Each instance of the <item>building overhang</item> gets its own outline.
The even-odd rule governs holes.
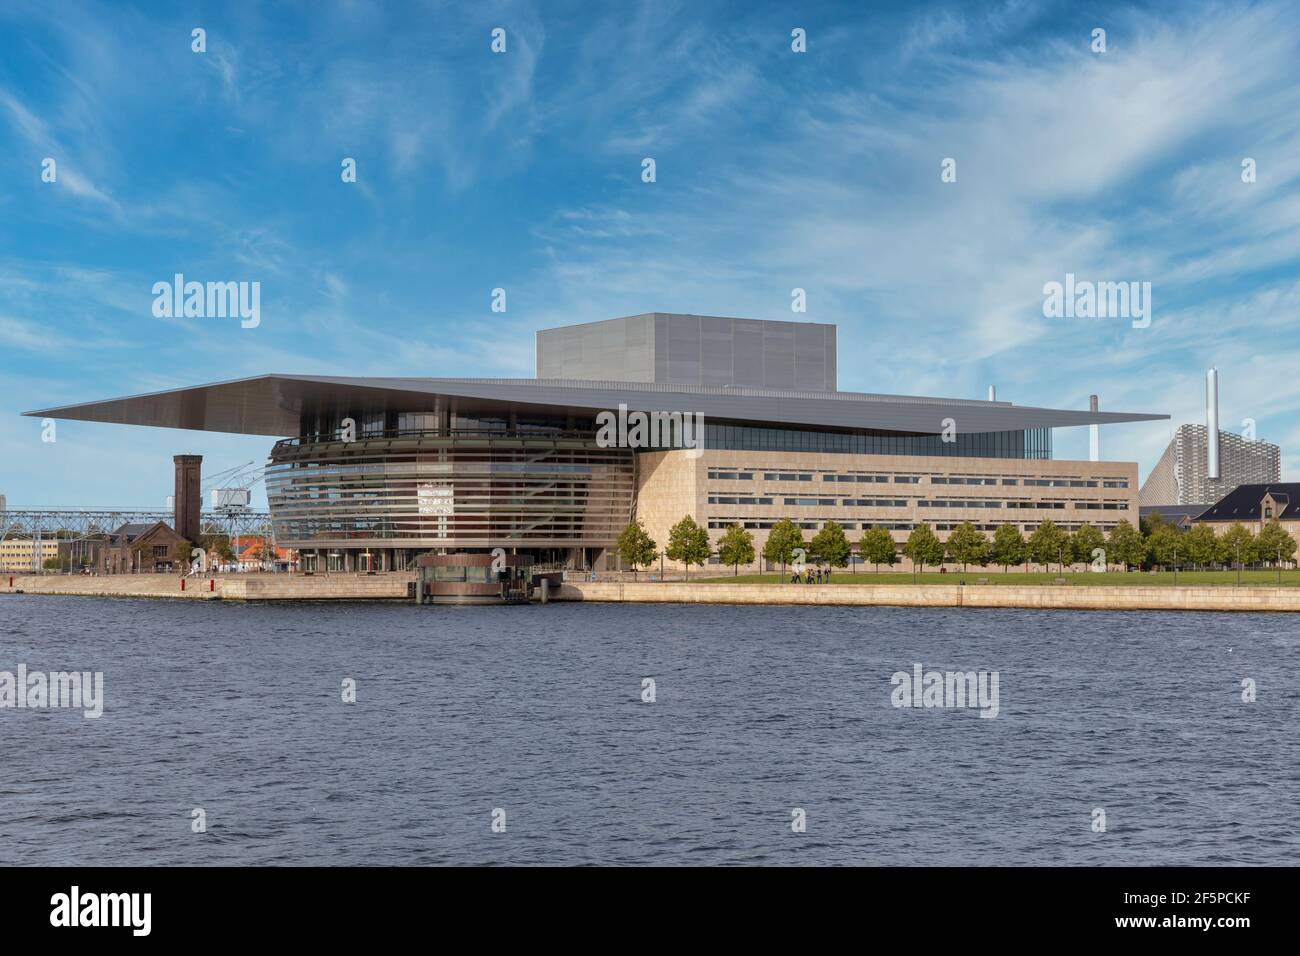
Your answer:
[[[950,418],[957,432],[978,433],[1169,419],[1163,414],[1052,409],[997,402],[844,392],[809,392],[750,388],[677,386],[642,383],[523,379],[452,378],[367,378],[291,375],[267,375],[26,412],[34,417],[296,438],[303,412],[330,412],[355,418],[380,412],[428,412],[439,406],[465,416],[591,414],[625,405],[629,411],[699,413],[709,420],[763,426],[833,430],[864,429],[939,435]]]

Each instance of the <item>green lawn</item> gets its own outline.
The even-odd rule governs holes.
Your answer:
[[[862,571],[852,572],[847,569],[835,569],[829,584],[908,584],[975,585],[983,577],[989,585],[1054,584],[1058,577],[1075,586],[1133,586],[1174,585],[1173,572],[1148,573],[1144,572],[1076,572],[1055,573],[992,570],[950,571],[946,573],[927,571],[913,577],[911,573]],[[1177,585],[1237,585],[1237,571],[1192,571],[1177,573]],[[733,577],[698,578],[699,583],[722,584],[740,583],[744,584],[789,582],[789,575],[769,574],[743,574]],[[1246,570],[1241,572],[1241,584],[1248,586],[1276,586],[1279,580],[1276,570]],[[1281,577],[1282,586],[1300,586],[1300,570],[1282,570]]]

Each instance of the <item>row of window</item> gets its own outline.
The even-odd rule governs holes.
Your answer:
[[[1129,488],[1128,480],[1041,479],[1024,478],[1023,485],[1033,487],[1044,487]],[[940,485],[969,485],[992,486],[1018,486],[1023,480],[1016,478],[1006,478],[951,476],[930,476],[930,483]],[[888,483],[917,484],[921,479],[917,476],[906,476],[821,474],[821,480],[829,482]],[[813,480],[813,473],[778,473],[764,472],[761,477],[766,481],[809,482]],[[710,470],[707,477],[712,480],[754,480],[755,472]]]
[[[823,474],[821,480],[830,481],[876,483],[899,483],[912,484],[919,483],[920,478],[916,476],[856,475],[845,475]],[[783,473],[763,472],[762,479],[766,481],[811,482],[814,477],[812,473]],[[709,470],[708,477],[713,480],[739,480],[746,481],[755,479],[755,472],[744,472]]]
[[[988,499],[967,500],[957,499],[920,499],[914,502],[917,507],[940,508],[1001,509],[1064,510],[1068,504],[1064,501],[1007,501]],[[886,499],[810,497],[784,497],[781,502],[786,506],[809,507],[836,506],[853,507],[902,508],[910,506],[906,499]],[[774,505],[774,497],[746,496],[720,496],[712,495],[708,497],[708,504],[753,505]],[[1129,510],[1128,502],[1073,501],[1068,503],[1081,510]]]
[[[748,530],[769,530],[777,523],[777,519],[713,518],[706,523],[710,530],[724,530],[737,523]],[[877,527],[893,531],[912,531],[916,525],[910,522],[850,522],[836,521],[844,531],[861,530]],[[1008,524],[1030,534],[1038,528],[1037,524],[1017,524],[1013,521],[999,524],[973,524],[976,529],[986,532],[994,532],[1003,524]],[[834,518],[791,522],[797,527],[804,530],[818,530]],[[1068,532],[1076,531],[1086,523],[1074,522],[1054,523],[1058,529]],[[935,531],[951,531],[959,527],[959,523],[937,523],[932,526]],[[1105,533],[1117,526],[1113,523],[1099,523],[1090,525]]]
[[[1027,486],[1048,487],[1098,487],[1098,481],[1094,480],[1038,479],[1025,479],[1023,483]],[[1103,480],[1100,486],[1105,488],[1128,488],[1128,480]]]
[[[1062,531],[1071,532],[1076,531],[1084,525],[1080,523],[1060,523],[1054,522],[1055,526]],[[959,527],[960,523],[936,523],[932,528],[937,531],[952,531]],[[1002,525],[996,524],[973,524],[976,529],[986,532],[994,532]],[[1114,528],[1116,524],[1099,523],[1091,526],[1101,531],[1106,532]],[[1024,524],[1019,526],[1023,531],[1032,532],[1039,526],[1031,524]],[[1015,523],[1007,523],[1014,527]]]
[[[920,500],[916,503],[921,507],[946,508],[1001,508],[1004,504],[999,500],[971,500],[949,499],[936,499],[932,500]],[[1064,503],[1043,503],[1043,507],[1064,507]],[[1009,507],[1019,503],[1016,502],[1008,502]]]

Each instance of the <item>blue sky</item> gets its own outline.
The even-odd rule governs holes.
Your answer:
[[[162,505],[175,452],[203,453],[209,472],[265,457],[270,440],[62,421],[51,444],[28,409],[266,373],[530,376],[536,329],[656,310],[838,323],[840,388],[982,398],[989,382],[1014,403],[1083,408],[1094,391],[1105,409],[1168,412],[1174,421],[1104,428],[1103,455],[1152,466],[1177,423],[1203,420],[1203,370],[1219,366],[1224,428],[1254,418],[1258,436],[1283,445],[1284,478],[1300,479],[1300,349],[1294,332],[1300,297],[1300,26],[1290,3],[1116,5],[1077,3],[884,4],[363,2],[82,4],[9,0],[0,9],[0,484],[12,508],[33,505]],[[260,281],[262,324],[253,330],[227,319],[155,319],[151,287],[179,272],[191,279]],[[1152,324],[1043,317],[1043,285],[1070,273],[1085,279],[1152,282]],[[1056,458],[1087,457],[1087,429],[1059,429]],[[791,316],[791,289],[807,290],[807,315]],[[342,158],[357,159],[358,183],[340,181]],[[492,28],[507,30],[507,53],[490,52]],[[58,182],[41,182],[42,158],[57,159]],[[957,182],[939,181],[944,157],[957,159]],[[508,312],[490,311],[494,287],[507,289]],[[191,52],[192,28],[207,30],[207,53]],[[807,53],[791,52],[793,28],[807,30]],[[642,158],[656,159],[657,182],[641,182]],[[1090,50],[1093,28],[1106,29],[1106,53]],[[1241,182],[1244,157],[1257,161],[1257,182]]]

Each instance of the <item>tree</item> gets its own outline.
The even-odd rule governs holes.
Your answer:
[[[903,552],[922,572],[926,564],[937,565],[942,563],[946,549],[944,545],[927,525],[923,523],[914,528],[904,546]]]
[[[1052,561],[1057,561],[1063,567],[1066,557],[1072,557],[1070,552],[1071,544],[1068,534],[1058,527],[1049,519],[1044,519],[1028,540],[1029,551],[1035,562],[1047,568]]]
[[[1102,532],[1090,524],[1085,523],[1077,529],[1071,537],[1071,549],[1074,559],[1081,562],[1090,563],[1094,560],[1094,551],[1100,549],[1104,551],[1105,547],[1105,538]]]
[[[1279,563],[1291,560],[1297,549],[1296,540],[1282,527],[1277,519],[1271,519],[1261,530],[1256,538],[1256,553],[1259,559]]]
[[[1138,530],[1145,536],[1149,537],[1158,531],[1162,527],[1168,527],[1168,524],[1159,512],[1153,512],[1148,515],[1139,519],[1139,523]]]
[[[668,545],[665,554],[670,560],[682,562],[686,567],[688,577],[690,564],[703,565],[712,553],[707,531],[697,523],[691,515],[687,514],[670,529]]]
[[[996,529],[990,551],[990,559],[996,564],[1003,566],[1005,574],[1012,565],[1018,566],[1028,559],[1029,549],[1020,530],[1014,524],[1003,524]]]
[[[719,542],[718,554],[723,564],[733,564],[733,574],[738,574],[738,565],[742,563],[749,564],[755,560],[755,551],[753,543],[753,536],[738,523],[734,523],[727,528]]]
[[[1146,543],[1141,534],[1126,520],[1121,519],[1111,531],[1107,541],[1107,559],[1123,565],[1125,572],[1132,565],[1140,565],[1146,556]]]
[[[894,541],[890,533],[887,529],[879,527],[872,527],[865,531],[859,545],[859,553],[864,560],[873,564],[877,573],[880,564],[895,565],[897,558],[897,553]]]
[[[646,532],[640,520],[637,519],[627,525],[620,534],[617,543],[617,550],[620,557],[633,571],[635,580],[638,565],[644,567],[651,565],[658,554],[658,545]]]
[[[968,564],[984,565],[987,561],[990,547],[987,537],[969,521],[964,521],[950,533],[947,543],[947,554],[953,561],[961,564],[964,573]]]
[[[1233,523],[1218,540],[1218,559],[1225,563],[1251,564],[1258,559],[1257,550],[1257,540],[1251,531],[1240,523]]]
[[[1153,562],[1162,566],[1175,566],[1187,561],[1188,557],[1184,534],[1171,524],[1160,522],[1149,525],[1151,529],[1147,537],[1148,551]]]
[[[207,534],[200,537],[200,546],[206,551],[215,552],[221,561],[230,562],[234,560],[235,556],[229,536],[224,534]]]
[[[268,538],[256,539],[245,552],[248,558],[260,564],[274,562],[277,558],[276,550]]]
[[[782,568],[782,577],[784,577],[785,567],[793,559],[795,550],[804,546],[802,531],[789,518],[784,518],[774,524],[763,547],[763,556],[769,564],[779,563]]]
[[[1187,559],[1196,566],[1207,565],[1215,560],[1218,548],[1218,542],[1217,537],[1212,526],[1208,524],[1196,524],[1184,535],[1184,546],[1186,550]]]
[[[843,529],[836,521],[829,520],[814,536],[808,548],[815,558],[833,567],[842,568],[847,566],[852,547],[844,533]]]

